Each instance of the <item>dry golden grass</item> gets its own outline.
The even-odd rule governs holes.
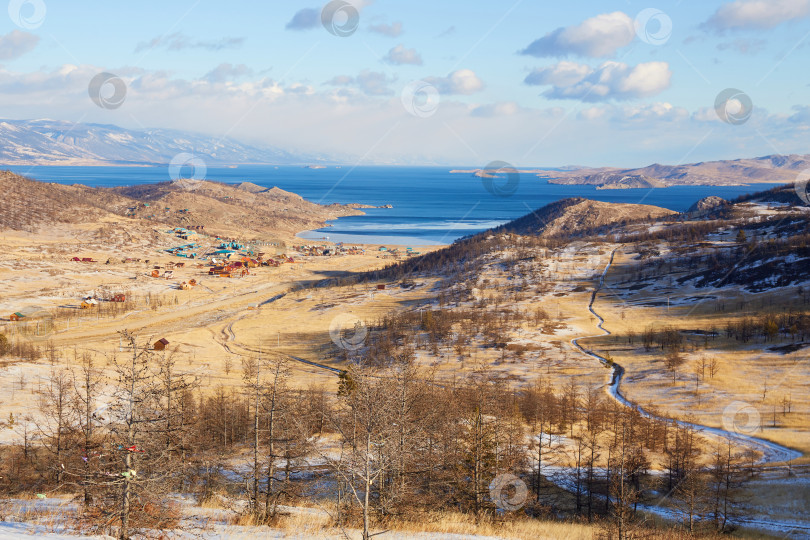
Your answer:
[[[594,525],[527,519],[513,519],[501,520],[486,516],[476,520],[474,516],[448,511],[436,512],[420,515],[418,519],[390,519],[382,523],[373,523],[372,532],[387,531],[388,536],[395,536],[407,533],[430,533],[464,535],[516,539],[561,540],[592,540],[595,529]],[[297,507],[294,511],[282,511],[268,522],[258,522],[252,515],[246,514],[235,516],[229,524],[245,527],[266,526],[277,530],[293,532],[297,535],[315,535],[323,533],[340,534],[329,514],[323,511],[312,511]],[[356,529],[359,524],[353,524],[349,529]]]
[[[396,521],[392,520],[385,523],[386,528],[399,532],[424,532],[450,534],[486,536],[501,538],[557,540],[592,540],[596,528],[592,525],[529,519],[497,520],[491,517],[483,517],[476,521],[474,517],[466,514],[446,511],[430,513],[422,516],[417,520],[411,521]]]

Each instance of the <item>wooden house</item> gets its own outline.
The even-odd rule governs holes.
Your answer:
[[[122,293],[114,294],[111,300],[113,302],[117,302],[121,303],[126,301],[126,295]]]
[[[180,289],[183,290],[189,290],[193,287],[190,284],[184,281],[180,285]]]
[[[81,309],[89,309],[97,305],[97,301],[94,299],[90,298],[82,301],[80,305]]]
[[[152,270],[151,275],[151,277],[156,278],[158,278],[160,274],[159,271],[160,270]]]
[[[10,321],[18,321],[24,318],[26,316],[19,312],[15,312],[9,317]]]
[[[159,351],[165,350],[166,346],[170,343],[169,342],[166,338],[162,338],[160,339],[154,343],[153,348],[154,350]]]
[[[384,284],[379,284],[376,286],[377,290],[384,290],[386,289],[386,285]]]

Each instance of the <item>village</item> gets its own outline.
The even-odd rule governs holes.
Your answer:
[[[3,296],[3,306],[8,313],[0,315],[0,332],[11,339],[22,338],[43,343],[74,336],[75,328],[123,318],[137,321],[139,311],[164,308],[184,300],[187,305],[203,297],[210,298],[223,290],[226,295],[237,295],[245,287],[253,288],[288,280],[296,281],[309,274],[304,267],[311,267],[314,274],[333,267],[338,259],[360,259],[374,267],[420,254],[411,247],[355,245],[323,242],[305,244],[279,238],[243,238],[209,235],[200,224],[152,230],[153,240],[143,248],[122,244],[117,246],[91,245],[91,253],[72,251],[62,265],[55,254],[52,264],[41,264],[41,271],[51,276],[70,275],[70,282],[84,282],[86,287],[61,287],[57,294],[46,286]],[[162,350],[169,342],[164,336],[153,342],[154,350]],[[19,261],[12,269],[30,266],[31,262]],[[36,274],[28,271],[25,280],[29,283]],[[61,244],[59,252],[71,248]],[[78,293],[71,298],[71,289]]]

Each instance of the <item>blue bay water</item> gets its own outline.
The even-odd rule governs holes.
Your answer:
[[[331,222],[331,226],[298,235],[306,238],[363,243],[383,243],[417,245],[442,244],[498,225],[562,198],[579,196],[607,202],[644,203],[682,212],[702,197],[714,195],[727,199],[773,187],[773,183],[726,187],[696,186],[650,189],[598,190],[592,186],[566,186],[549,184],[547,179],[522,173],[516,192],[508,197],[496,196],[487,191],[481,179],[468,174],[450,174],[448,167],[329,167],[319,170],[300,167],[240,166],[236,168],[208,168],[207,180],[229,183],[251,182],[264,187],[276,186],[318,203],[361,203],[375,205],[392,204],[392,209],[365,209],[366,215],[345,217]],[[13,172],[43,181],[105,187],[170,181],[167,167],[19,167],[9,167]]]

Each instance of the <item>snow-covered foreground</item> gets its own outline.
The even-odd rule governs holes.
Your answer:
[[[33,525],[25,523],[5,522],[0,521],[0,538],[4,540],[30,540],[34,538],[48,540],[75,540],[77,533],[64,532],[62,533],[55,533],[49,532],[45,526],[37,525]],[[82,536],[84,538],[101,540],[111,538],[105,536]]]

